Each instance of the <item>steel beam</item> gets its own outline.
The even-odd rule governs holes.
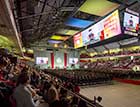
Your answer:
[[[42,8],[41,12],[42,14],[44,10],[46,5],[47,0],[45,0]],[[39,26],[42,15],[40,15],[37,26]]]
[[[75,8],[76,10],[76,7],[61,7],[61,11],[73,11]],[[77,8],[77,10],[78,8],[77,6]]]
[[[19,17],[15,19],[21,20],[29,18],[36,17],[42,15],[47,15],[49,13],[47,12],[42,12],[44,13],[39,13],[31,15],[20,17]]]

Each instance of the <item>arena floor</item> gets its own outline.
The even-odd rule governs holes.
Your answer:
[[[140,107],[140,86],[136,85],[127,84],[123,83],[114,82],[114,85],[110,85],[94,87],[93,86],[89,87],[87,87],[81,88],[81,94],[91,99],[93,99],[93,96],[102,96],[103,99],[101,103],[99,103],[105,107]]]

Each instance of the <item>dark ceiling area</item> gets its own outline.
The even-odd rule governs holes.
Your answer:
[[[13,11],[15,18],[18,30],[21,34],[22,36],[23,46],[28,48],[40,46],[38,45],[42,44],[41,46],[47,47],[49,45],[48,41],[52,35],[59,35],[59,33],[57,33],[58,29],[63,28],[61,29],[67,28],[65,29],[78,30],[80,31],[84,29],[81,29],[73,27],[66,26],[64,23],[70,16],[77,18],[93,21],[97,21],[102,17],[85,13],[80,11],[78,11],[79,7],[87,0],[13,0]],[[139,0],[107,0],[109,1],[120,4],[119,10],[120,9],[122,12],[126,7],[130,7],[130,9],[140,12],[140,5]],[[70,47],[73,47],[73,42],[72,35],[69,35],[69,39],[66,40],[62,42],[62,44],[66,44]]]
[[[43,39],[47,40],[50,36],[56,32],[57,28],[62,28],[66,26],[63,26],[63,24],[66,19],[67,18],[74,13],[81,4],[82,2],[83,4],[84,0],[16,0],[14,1],[15,7],[15,12],[14,12],[16,20],[17,20],[18,26],[19,29],[22,34],[22,40],[25,47],[29,47],[30,45],[30,43],[39,42]]]

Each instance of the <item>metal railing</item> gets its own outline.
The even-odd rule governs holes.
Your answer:
[[[62,86],[59,86],[62,88],[66,90],[67,90],[67,92],[73,96],[75,96],[79,99],[84,101],[85,103],[86,101],[87,106],[90,107],[104,107],[102,105],[98,104],[98,103],[93,101],[82,95],[77,93],[75,93],[69,90]]]

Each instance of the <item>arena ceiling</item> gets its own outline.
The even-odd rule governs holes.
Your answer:
[[[16,22],[18,30],[21,34],[22,36],[23,46],[27,48],[42,48],[42,47],[46,48],[50,46],[53,46],[56,41],[52,39],[52,35],[54,35],[54,37],[59,36],[63,36],[61,37],[57,37],[57,39],[60,38],[58,39],[62,38],[59,45],[64,46],[65,44],[69,46],[69,47],[73,47],[73,40],[72,38],[73,34],[84,29],[85,28],[81,28],[69,26],[65,24],[68,18],[72,17],[75,18],[87,20],[95,22],[102,18],[104,16],[100,15],[97,15],[89,13],[83,12],[82,9],[84,8],[80,7],[88,0],[11,0],[13,4],[12,7]],[[99,0],[102,1],[109,1],[109,2],[117,4],[119,9],[122,11],[127,7],[131,9],[140,13],[140,5],[139,0]],[[113,45],[108,45],[107,47],[111,46]],[[119,43],[117,43],[117,47]],[[98,49],[93,49],[96,50]]]

